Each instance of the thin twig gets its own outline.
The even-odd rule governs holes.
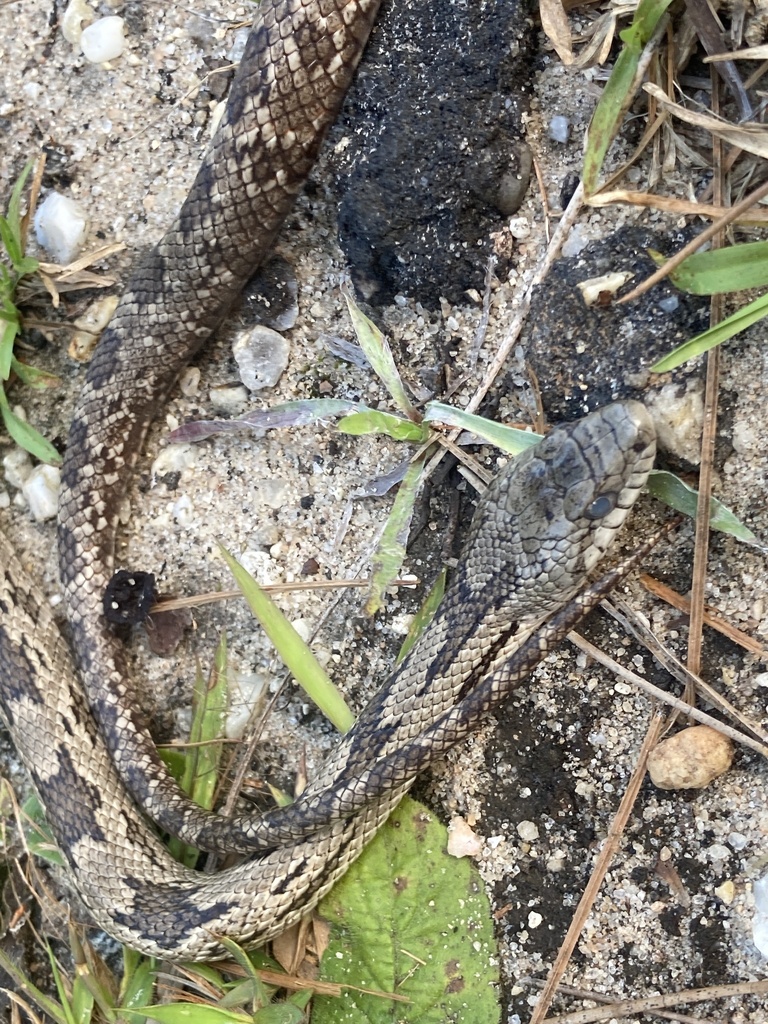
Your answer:
[[[704,607],[704,623],[711,628],[719,632],[733,642],[755,656],[763,659],[768,658],[768,649],[756,639],[730,623],[709,606]],[[639,581],[649,593],[689,616],[691,605],[690,599],[648,574],[640,574]]]
[[[606,1006],[570,1013],[557,1017],[547,1018],[546,1024],[592,1024],[608,1018],[635,1015],[677,1005],[752,995],[759,996],[768,993],[768,981],[763,980],[729,985],[723,985],[673,992],[610,1003]]]
[[[615,593],[612,597],[603,601],[600,606],[606,611],[655,658],[662,668],[685,687],[692,687],[702,698],[750,732],[768,749],[768,734],[759,723],[746,716],[699,676],[691,672],[658,638],[641,620],[637,614],[619,597]]]
[[[568,636],[569,641],[598,662],[629,683],[635,686],[649,696],[667,705],[675,711],[710,727],[738,743],[749,747],[768,759],[768,747],[700,710],[690,703],[673,696],[609,657],[601,650],[576,632],[570,632]]]

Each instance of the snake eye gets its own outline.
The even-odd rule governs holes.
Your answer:
[[[591,504],[585,511],[585,516],[590,519],[596,520],[604,518],[607,515],[616,507],[617,499],[617,494],[604,494],[594,500]]]

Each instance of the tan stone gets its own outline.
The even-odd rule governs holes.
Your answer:
[[[700,725],[687,728],[659,743],[648,757],[648,770],[654,784],[660,789],[681,789],[702,788],[729,769],[733,758],[733,745],[729,739],[708,726]]]

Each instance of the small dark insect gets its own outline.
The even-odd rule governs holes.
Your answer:
[[[136,625],[145,621],[156,599],[155,574],[143,572],[131,572],[127,570],[118,570],[111,578],[105,590],[103,601],[104,615],[109,622],[119,625]]]

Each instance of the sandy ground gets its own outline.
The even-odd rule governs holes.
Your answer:
[[[634,765],[652,711],[648,700],[568,650],[546,664],[512,708],[482,730],[427,787],[450,814],[460,813],[485,840],[478,862],[498,907],[505,1021],[527,1020],[536,991],[524,979],[544,976]],[[157,239],[182,199],[208,136],[212,102],[195,102],[205,57],[227,57],[247,10],[236,4],[210,0],[198,14],[185,7],[129,9],[127,52],[109,67],[89,65],[64,41],[43,1],[0,7],[0,34],[7,41],[0,108],[6,138],[0,154],[0,192],[6,197],[25,160],[46,148],[61,190],[82,202],[91,220],[88,246],[123,241],[127,252],[110,260],[110,271],[123,278],[133,252]],[[130,527],[123,538],[133,566],[160,567],[164,592],[199,592],[229,585],[215,546],[222,539],[263,582],[293,582],[310,558],[335,579],[364,573],[389,500],[350,501],[357,486],[400,461],[398,451],[383,441],[334,437],[326,430],[307,428],[258,438],[225,436],[187,449],[151,473],[169,426],[210,413],[209,389],[237,379],[224,333],[159,418],[130,499]],[[756,754],[741,750],[730,773],[703,793],[671,796],[645,785],[622,849],[596,901],[566,980],[570,985],[618,996],[764,978],[766,965],[751,943],[752,885],[768,865],[767,769]],[[275,389],[250,401],[254,406],[316,394],[319,383],[332,379],[334,395],[386,400],[369,374],[329,358],[319,336],[326,332],[352,337],[338,286],[346,267],[334,240],[334,208],[320,165],[311,198],[302,198],[279,245],[299,277],[299,321],[289,333],[292,360]],[[717,493],[760,537],[768,536],[764,450],[766,358],[758,330],[723,353],[723,422],[717,462]],[[233,668],[247,691],[270,691],[277,665],[243,610],[196,612],[194,637],[177,656],[159,662],[138,643],[137,668],[161,734],[185,724],[194,655],[207,661],[225,615]],[[381,678],[408,623],[409,597],[394,596],[386,615],[362,632],[357,598],[346,598],[329,614],[327,596],[303,593],[286,598],[282,607],[310,633],[330,614],[317,643],[322,660],[340,669],[351,700],[360,706]],[[563,175],[579,167],[579,137],[598,91],[587,76],[563,70],[553,58],[543,61],[527,131],[542,159],[545,183],[555,208]],[[736,624],[764,642],[766,590],[763,553],[718,535],[713,542],[708,600]],[[266,726],[263,771],[287,785],[292,773],[282,742],[290,734],[292,754],[305,748],[310,776],[334,739],[300,697],[286,696]],[[764,720],[767,676],[762,665],[727,642],[707,636],[706,677],[747,713]],[[482,373],[518,304],[521,287],[544,251],[542,205],[533,191],[520,212],[533,231],[520,247],[517,271],[497,288],[478,373]],[[13,396],[47,435],[61,443],[84,369],[67,358],[65,332],[35,358],[62,377],[61,388],[42,399]],[[52,525],[32,523],[13,488],[0,482],[1,522],[22,552],[39,552],[40,579],[56,600]],[[384,315],[398,346],[410,348],[410,379],[418,385],[420,340],[445,326],[411,297]],[[649,569],[685,591],[690,562],[690,527],[683,526],[673,548],[662,553]],[[679,649],[687,628],[680,614],[653,607],[637,584],[627,589],[665,641]],[[688,1011],[705,1019],[757,1024],[767,1018],[758,1002],[739,999]],[[618,627],[602,625],[597,631],[610,654],[655,678],[651,658],[633,646]],[[662,224],[646,215],[586,211],[578,229],[587,238],[600,238],[622,221]],[[443,310],[456,321],[457,361],[466,353],[481,315],[477,304]],[[563,148],[546,141],[544,125],[553,112],[571,117],[575,140]],[[445,504],[438,497],[426,513],[426,528],[440,535]],[[659,860],[674,866],[680,885],[670,885],[654,867]],[[91,297],[67,301],[67,316],[82,314]],[[534,821],[540,838],[521,839],[519,822]],[[414,555],[406,569],[427,577],[432,569]],[[339,531],[340,518],[350,508],[349,525]],[[470,385],[455,400],[467,403]]]

